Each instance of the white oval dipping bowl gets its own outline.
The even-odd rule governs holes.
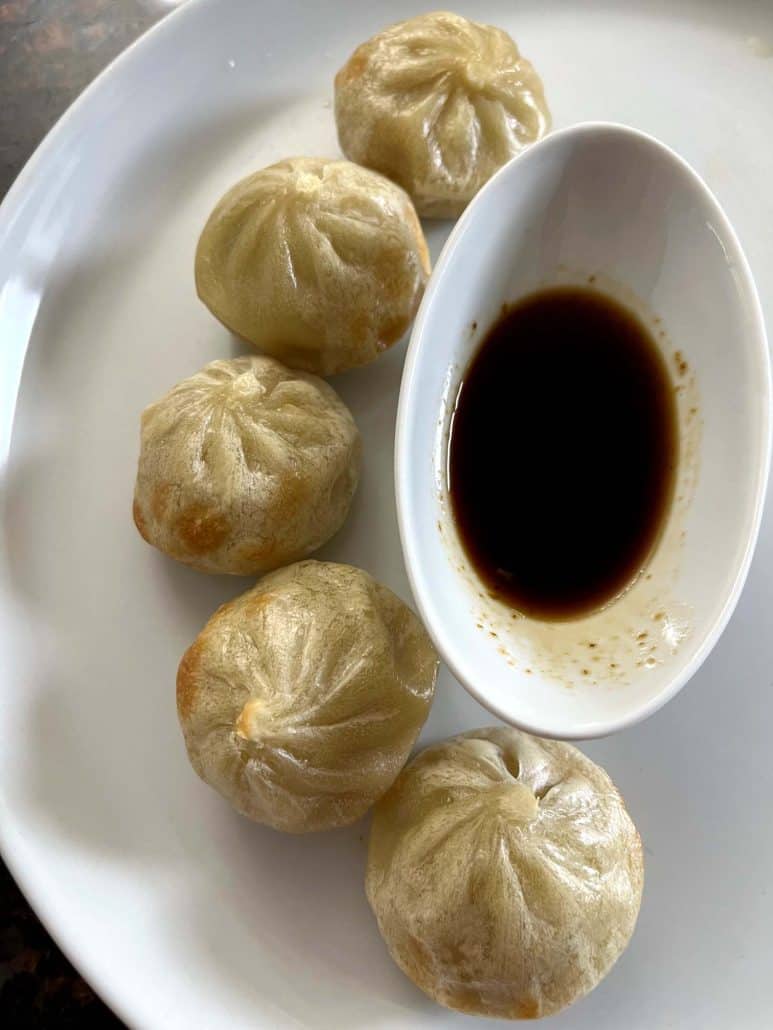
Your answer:
[[[762,314],[751,272],[731,225],[708,188],[683,159],[657,140],[620,124],[588,123],[557,131],[503,167],[478,194],[454,228],[438,260],[413,329],[401,386],[396,436],[396,496],[402,546],[416,602],[439,651],[457,678],[478,701],[505,721],[546,737],[574,739],[606,735],[645,718],[674,696],[700,666],[722,633],[742,590],[758,533],[769,466],[771,389],[768,351]],[[674,380],[680,424],[680,454],[674,503],[660,542],[646,569],[629,590],[604,610],[577,620],[551,623],[520,617],[488,594],[462,550],[449,509],[446,479],[447,440],[454,402],[465,368],[502,307],[540,287],[582,283],[615,297],[640,315],[665,353]],[[529,440],[514,440],[501,447],[507,475],[517,475],[518,452]]]

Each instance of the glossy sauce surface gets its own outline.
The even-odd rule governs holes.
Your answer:
[[[452,510],[461,541],[473,565],[490,592],[527,616],[552,620],[575,618],[603,607],[626,589],[644,568],[658,540],[670,508],[679,446],[674,387],[658,346],[638,318],[616,302],[591,289],[562,287],[534,293],[505,310],[489,331],[465,373],[456,402],[449,441],[448,476]]]

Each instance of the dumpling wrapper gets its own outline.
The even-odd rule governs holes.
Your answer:
[[[389,787],[402,767],[430,710],[439,658],[420,620],[399,598],[360,569],[345,565],[307,560],[265,576],[253,589],[218,609],[181,660],[177,680],[177,706],[189,757],[196,772],[246,817],[295,834],[343,826],[358,820]]]
[[[226,193],[213,210],[200,237],[194,262],[197,294],[215,316],[234,333],[292,367],[326,376],[371,362],[402,337],[414,317],[430,271],[429,255],[423,232],[410,198],[401,188],[379,174],[346,161],[299,157],[284,160],[245,178]]]
[[[433,12],[392,25],[359,46],[335,77],[335,114],[341,148],[350,159],[381,172],[407,189],[422,217],[455,218],[497,169],[546,133],[550,125],[550,116],[539,77],[506,31],[447,12]]]
[[[262,572],[309,555],[337,532],[345,519],[358,482],[362,443],[351,413],[330,385],[314,375],[290,370],[266,355],[213,362],[180,383],[142,413],[141,444],[134,500],[134,520],[143,538],[169,556],[204,572],[246,575]]]
[[[392,958],[423,991],[442,1005],[468,1013],[504,1018],[536,1018],[559,1011],[595,987],[626,947],[637,920],[643,885],[642,843],[620,796],[605,771],[569,744],[540,739],[508,727],[470,732],[423,750],[406,768],[374,810],[365,889]]]

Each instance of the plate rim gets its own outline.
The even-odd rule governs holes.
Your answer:
[[[71,102],[49,129],[30,155],[0,203],[0,250],[24,209],[25,203],[43,175],[46,163],[61,139],[72,129],[101,93],[106,82],[121,86],[121,76],[152,53],[147,43],[161,40],[168,32],[175,32],[181,19],[190,20],[197,16],[199,11],[211,5],[214,0],[187,0],[184,4],[169,9],[108,63]],[[105,1005],[129,1028],[139,1027],[135,1012],[129,1010],[120,992],[93,964],[87,952],[78,947],[76,934],[57,910],[54,892],[40,889],[40,880],[27,871],[15,844],[16,830],[8,816],[6,802],[0,785],[0,855],[16,884],[48,934],[76,971],[83,977]],[[30,332],[3,352],[3,374],[9,373],[6,388],[9,403],[0,405],[0,522],[4,522],[7,502],[5,489],[21,381],[31,338]],[[4,532],[0,536],[0,588],[7,584],[7,541]],[[9,278],[0,279],[0,306]]]

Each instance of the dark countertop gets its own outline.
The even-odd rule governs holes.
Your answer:
[[[18,0],[0,0],[0,197],[6,192],[32,152],[58,118],[85,87],[111,60],[174,5],[174,0]]]
[[[0,195],[1,199],[41,139],[74,99],[104,66],[146,29],[174,6],[174,0],[6,0],[0,0]],[[102,1003],[59,951],[24,899],[5,867],[0,863],[0,1023],[11,1030],[119,1028],[123,1025]]]

